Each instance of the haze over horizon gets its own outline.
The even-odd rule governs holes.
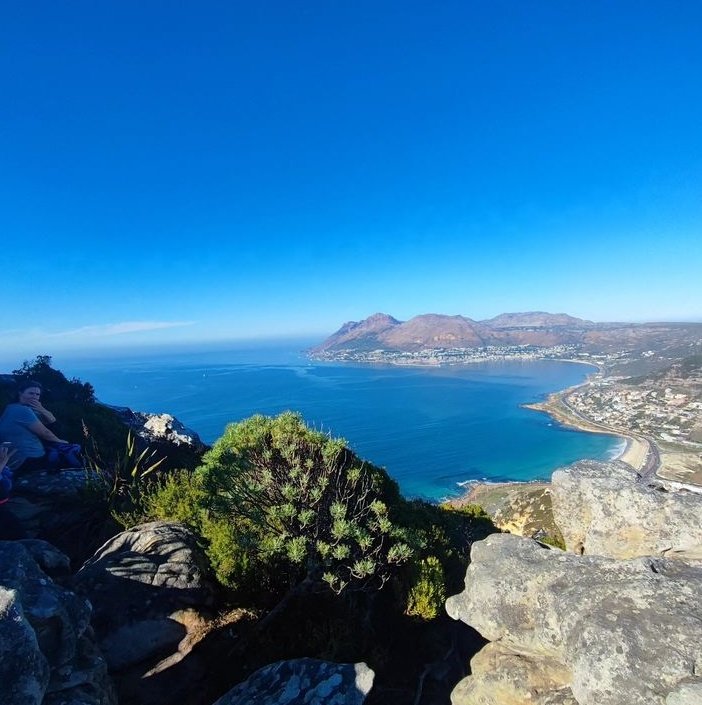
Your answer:
[[[286,336],[325,337],[345,323],[382,311],[402,320],[424,313],[458,314],[479,320],[514,311],[548,311],[596,321],[702,321],[702,83],[702,4],[590,3],[581,6],[508,2],[478,3],[362,2],[347,5],[323,2],[199,3],[197,8],[161,2],[76,2],[66,7],[44,1],[11,5],[3,10],[0,135],[0,221],[6,249],[0,328],[3,357],[128,346],[154,346]]]

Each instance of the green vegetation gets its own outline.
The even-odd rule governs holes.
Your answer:
[[[147,484],[151,475],[164,463],[166,457],[156,458],[156,449],[144,448],[140,450],[130,429],[127,433],[125,450],[110,461],[106,461],[101,455],[94,438],[90,438],[90,447],[84,449],[85,468],[88,480],[87,490],[97,502],[103,504],[106,511],[120,524],[125,528],[134,524],[134,518],[143,515],[141,506],[148,494]]]
[[[230,426],[203,459],[203,463],[194,474],[184,471],[171,473],[152,483],[138,505],[138,512],[117,516],[123,524],[151,519],[177,520],[188,524],[201,538],[219,581],[241,600],[268,604],[290,592],[297,594],[327,589],[337,593],[380,590],[388,581],[406,613],[429,620],[442,610],[445,594],[461,590],[472,542],[496,530],[488,515],[477,505],[453,510],[419,501],[405,501],[385,471],[359,459],[342,441],[307,427],[299,415],[289,412],[274,417],[255,416]]]
[[[228,519],[237,526],[238,542],[261,564],[274,565],[278,575],[292,584],[304,584],[314,589],[322,581],[338,594],[346,589],[370,589],[383,585],[394,567],[408,560],[411,554],[405,534],[389,517],[388,500],[397,501],[399,497],[395,484],[381,470],[362,462],[346,448],[344,442],[308,428],[299,415],[288,412],[275,418],[256,416],[227,428],[224,435],[205,456],[200,472],[215,515]]]
[[[210,451],[186,462],[166,444],[149,447],[129,430],[118,412],[95,401],[92,387],[52,369],[49,356],[41,356],[16,371],[16,376],[36,379],[45,387],[44,402],[59,418],[57,432],[74,441],[82,438],[89,478],[80,513],[78,531],[66,536],[64,544],[72,547],[77,565],[115,532],[151,520],[181,521],[198,536],[222,588],[223,608],[243,607],[247,613],[264,615],[255,624],[245,628],[233,656],[244,674],[248,666],[303,655],[370,663],[381,678],[415,687],[411,674],[420,672],[427,662],[454,648],[453,623],[444,612],[446,595],[461,591],[472,543],[497,529],[478,505],[455,510],[401,497],[396,483],[383,470],[357,457],[343,441],[309,428],[298,414],[287,412],[275,418],[256,416],[229,426]],[[13,379],[0,380],[0,395],[10,402]]]
[[[412,586],[409,591],[407,602],[407,614],[425,619],[433,619],[439,615],[446,600],[445,578],[442,566],[438,559],[432,555],[420,561],[416,568],[416,576]]]
[[[559,549],[566,552],[566,545],[563,537],[559,534],[556,535],[547,535],[543,536],[538,539],[540,542]]]

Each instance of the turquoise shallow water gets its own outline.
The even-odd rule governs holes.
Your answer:
[[[311,363],[297,351],[270,349],[188,353],[95,360],[56,360],[56,366],[67,374],[92,383],[101,401],[142,411],[172,413],[210,444],[221,434],[226,424],[257,413],[276,414],[289,408],[301,412],[309,424],[345,438],[359,455],[385,468],[399,483],[404,494],[436,500],[459,494],[465,481],[486,479],[492,481],[547,479],[555,468],[582,458],[605,459],[615,454],[622,441],[609,436],[579,432],[562,427],[544,414],[521,408],[521,404],[542,399],[548,394],[583,381],[592,368],[572,363],[549,361],[484,363],[462,367],[438,368],[377,367]]]

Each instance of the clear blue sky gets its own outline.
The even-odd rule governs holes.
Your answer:
[[[544,310],[599,320],[701,320],[702,304],[702,2],[513,2],[336,0],[194,2],[113,0],[4,2],[0,30],[0,218],[4,257],[0,332],[5,352],[33,354],[96,346],[302,334],[326,336],[343,323],[383,311],[402,319],[430,311],[485,319],[505,311]]]

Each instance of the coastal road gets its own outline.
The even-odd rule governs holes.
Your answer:
[[[660,466],[660,453],[655,443],[647,438],[636,435],[629,431],[603,425],[588,418],[571,406],[567,393],[560,398],[564,407],[573,417],[591,427],[612,434],[632,439],[646,444],[647,448],[646,454],[642,466],[633,468],[639,475],[638,482],[646,483],[654,479],[657,471]]]

